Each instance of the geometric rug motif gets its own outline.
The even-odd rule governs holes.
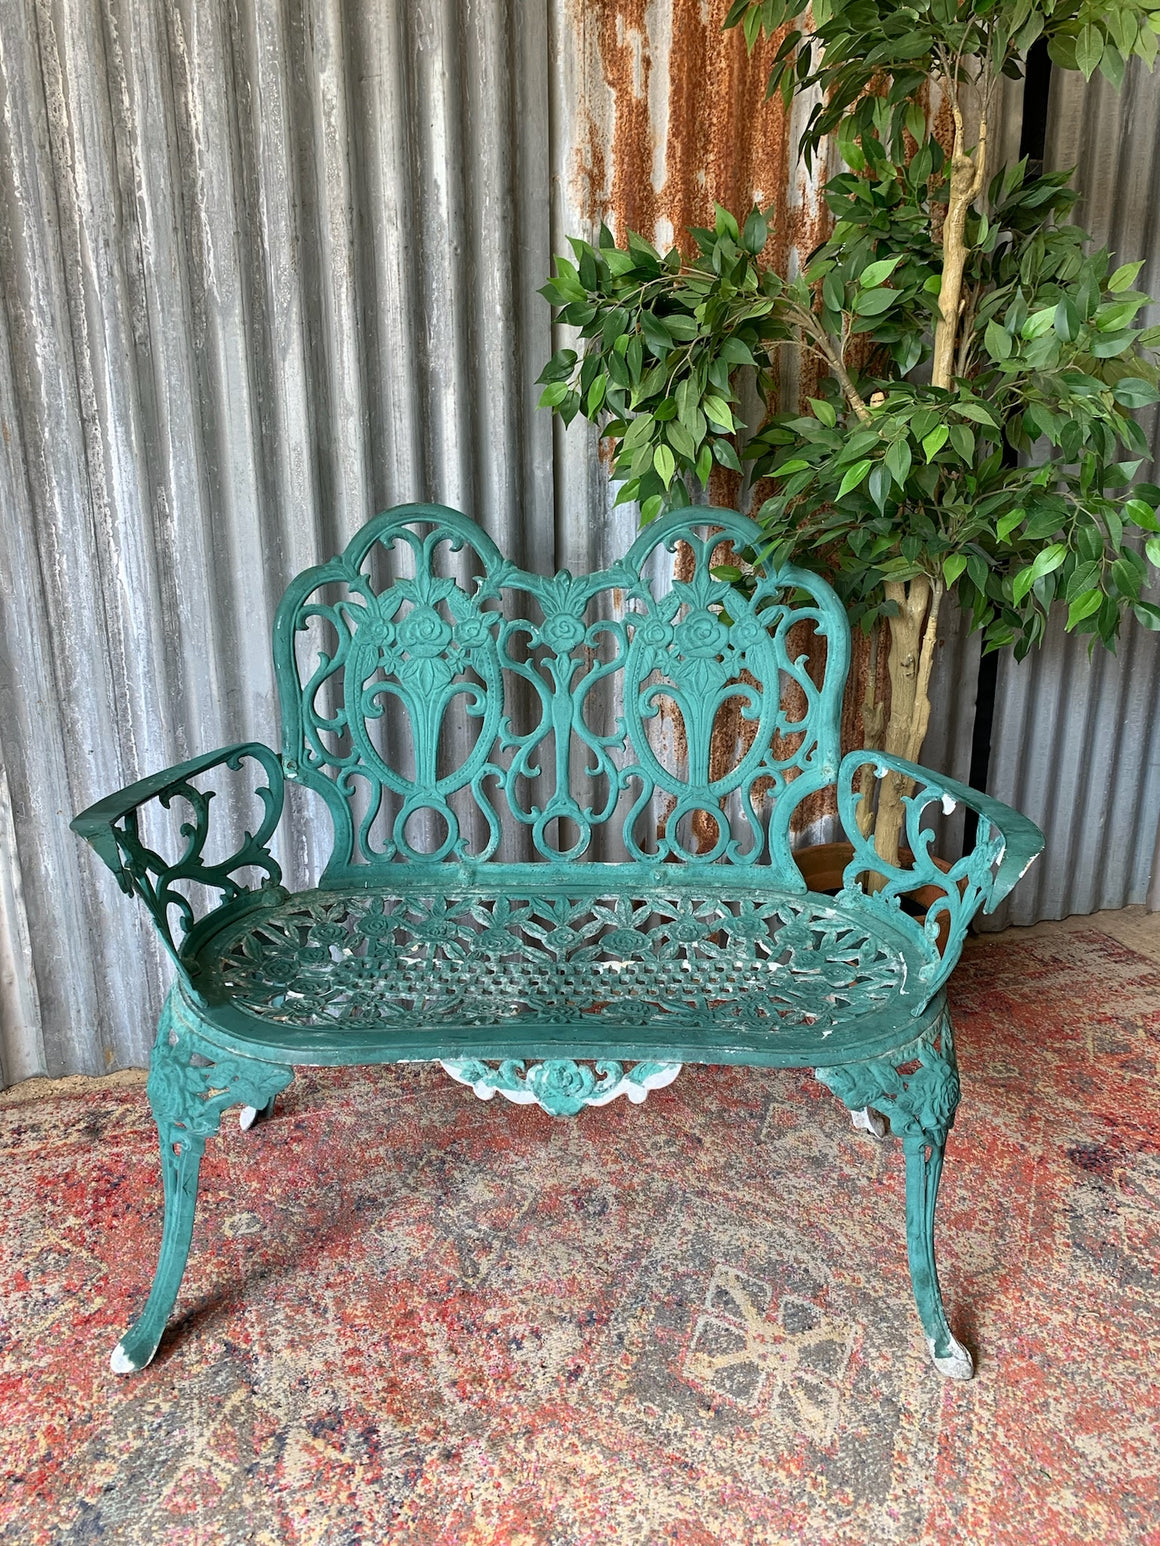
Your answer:
[[[231,1115],[207,1148],[189,1268],[157,1360],[136,1377],[112,1376],[107,1354],[144,1300],[155,1263],[161,1216],[155,1133],[142,1087],[103,1087],[0,1106],[0,1159],[6,1192],[0,1251],[0,1542],[45,1546],[91,1543],[292,1546],[758,1546],[779,1542],[1085,1546],[1160,1542],[1160,968],[1095,930],[972,941],[950,987],[964,1091],[939,1198],[939,1268],[953,1326],[978,1356],[974,1382],[943,1381],[929,1365],[906,1271],[901,1146],[852,1130],[846,1111],[808,1072],[691,1067],[639,1107],[617,1103],[561,1121],[534,1107],[482,1102],[431,1065],[301,1071],[270,1122],[244,1135]]]

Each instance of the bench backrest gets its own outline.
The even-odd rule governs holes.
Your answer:
[[[789,815],[802,796],[833,781],[838,767],[840,703],[849,661],[849,622],[831,587],[808,571],[788,567],[734,586],[710,571],[761,540],[756,526],[732,510],[685,509],[647,526],[620,564],[590,576],[530,574],[509,563],[475,522],[442,506],[403,506],[372,519],[334,561],[305,571],[288,587],[273,630],[286,773],[324,796],[335,823],[335,848],[325,879],[366,877],[366,866],[500,858],[520,830],[535,858],[560,866],[596,856],[653,864],[668,860],[788,866]]]

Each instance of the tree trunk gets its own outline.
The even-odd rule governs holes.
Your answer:
[[[907,582],[886,582],[886,596],[898,604],[898,613],[890,619],[890,646],[888,665],[891,688],[891,699],[885,737],[885,752],[912,761],[919,756],[929,723],[931,708],[929,690],[944,584],[921,575]],[[911,790],[911,780],[890,772],[881,784],[875,827],[875,848],[884,861],[897,867],[905,818],[903,799]]]
[[[880,620],[874,622],[871,632],[862,709],[862,746],[870,751],[882,748],[886,716],[885,704],[878,697],[878,665],[883,626]],[[873,790],[874,786],[874,773],[871,765],[867,764],[860,770],[859,781],[860,799],[857,818],[859,829],[863,837],[869,836],[874,826]]]
[[[963,278],[967,253],[964,236],[966,218],[972,203],[983,189],[987,155],[987,123],[985,115],[979,118],[978,142],[973,156],[964,149],[962,114],[956,102],[954,107],[955,129],[951,162],[948,208],[943,228],[943,267],[938,302],[940,316],[935,329],[931,381],[935,387],[949,389],[952,384],[962,302]]]

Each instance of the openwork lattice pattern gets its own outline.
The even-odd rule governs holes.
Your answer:
[[[823,1039],[838,1025],[896,1002],[919,976],[904,944],[854,910],[815,896],[726,893],[708,897],[692,892],[664,897],[513,897],[315,892],[297,896],[231,936],[213,964],[214,990],[262,1019],[301,1026],[501,1026],[527,1020],[542,1025],[582,1023],[598,1015],[618,1026],[687,1028],[734,1023],[740,1031],[810,1026]]]
[[[744,549],[756,531],[730,511],[688,512],[648,528],[620,564],[591,576],[530,574],[503,558],[475,523],[438,507],[407,507],[370,522],[340,558],[299,575],[281,604],[275,634],[287,774],[316,790],[328,803],[337,840],[329,874],[391,860],[487,859],[496,853],[505,825],[526,828],[539,856],[561,862],[584,855],[602,825],[615,830],[629,857],[754,863],[783,844],[793,805],[835,777],[838,755],[838,715],[849,650],[847,619],[832,592],[812,574],[789,566],[739,588],[714,577],[727,542]],[[664,719],[680,726],[681,765],[669,764],[657,749],[657,732]],[[713,759],[714,737],[726,721],[742,726],[735,757]],[[655,796],[667,799],[668,815],[660,834],[648,814]],[[647,575],[659,555],[667,578],[654,587]],[[603,722],[605,700],[618,704],[614,723]],[[780,804],[772,831],[759,812]],[[812,639],[815,670],[807,670],[805,639]],[[453,572],[457,563],[476,571],[469,582]],[[738,805],[732,823],[722,812],[731,798]]]

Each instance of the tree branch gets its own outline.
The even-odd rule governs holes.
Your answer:
[[[828,363],[850,406],[861,423],[871,424],[871,415],[865,402],[857,391],[840,355],[834,348],[828,334],[813,312],[790,302],[788,309],[802,333],[809,337],[814,347]]]

